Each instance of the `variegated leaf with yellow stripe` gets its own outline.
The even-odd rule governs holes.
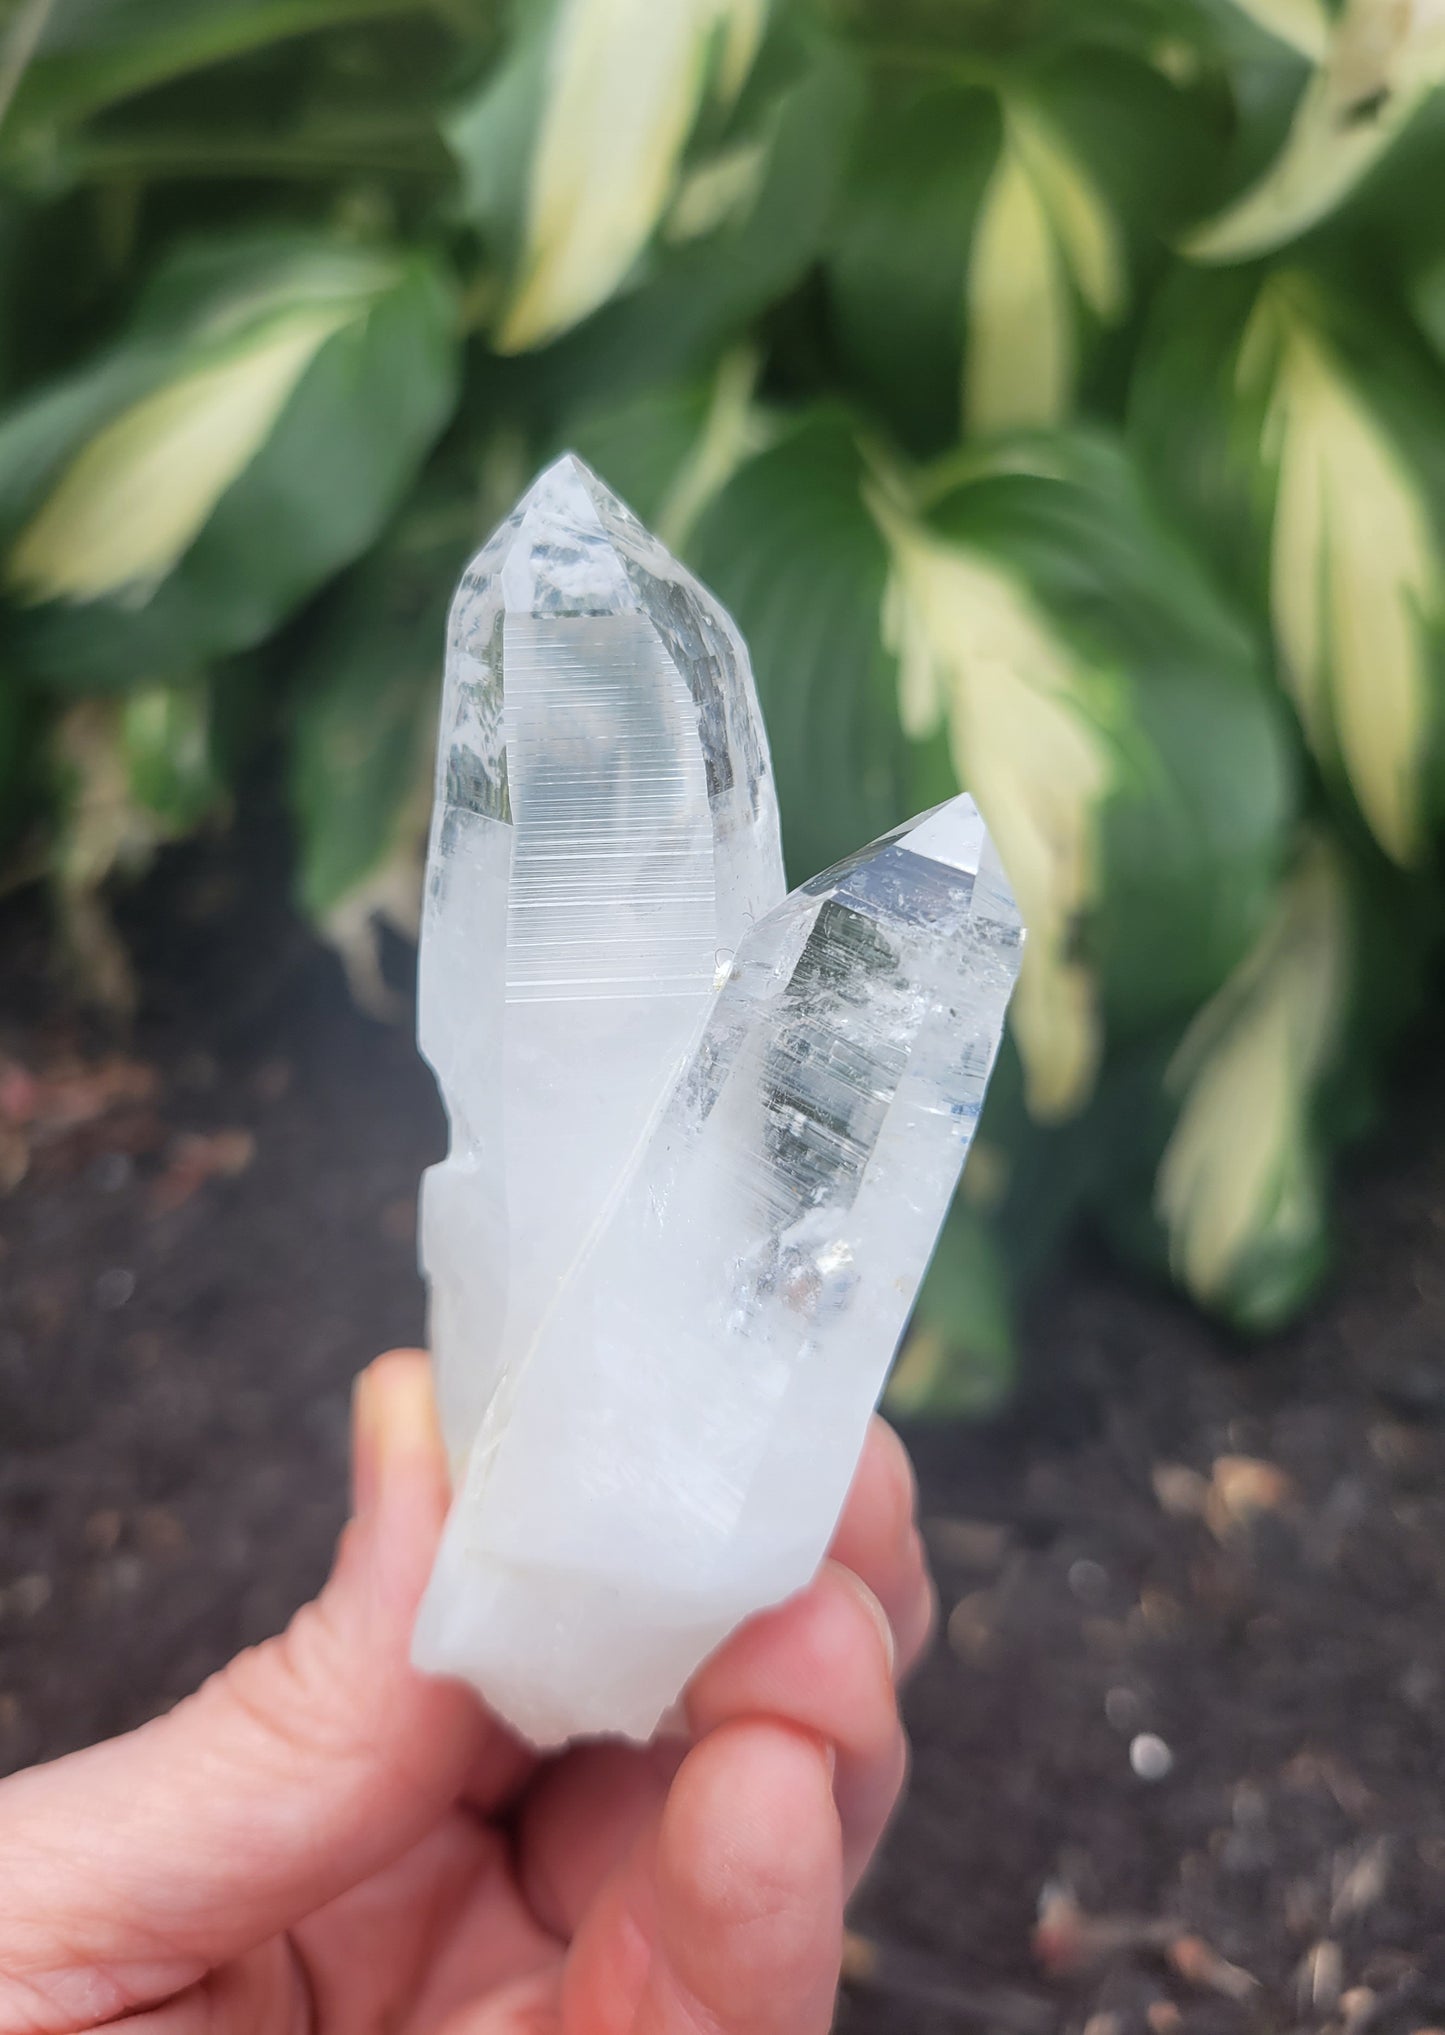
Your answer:
[[[1107,1033],[1130,1035],[1194,1009],[1239,958],[1266,909],[1294,794],[1286,730],[1265,686],[1257,644],[1228,612],[1159,520],[1117,444],[1094,433],[1028,435],[943,469],[927,488],[931,506],[922,518],[897,477],[868,491],[891,558],[882,629],[897,654],[903,723],[917,739],[946,722],[956,774],[984,810],[1019,899],[1033,948],[1015,997],[1013,1026],[1034,1118],[1059,1122],[1088,1101]]]
[[[967,272],[964,413],[969,428],[981,434],[1057,422],[1071,410],[1078,369],[1080,301],[1103,326],[1116,322],[1126,306],[1126,277],[1119,227],[1088,170],[1035,108],[1020,99],[1004,102],[1001,147],[979,211]]]
[[[1320,836],[1308,841],[1256,946],[1191,1026],[1170,1067],[1170,1082],[1180,1099],[1179,1114],[1158,1172],[1156,1206],[1167,1232],[1173,1271],[1195,1298],[1251,1327],[1270,1327],[1287,1312],[1314,1277],[1323,1248],[1323,1170],[1315,1122],[1319,1085],[1340,1045],[1352,974],[1350,906],[1338,852]]]
[[[226,349],[221,357],[183,371],[121,413],[81,448],[12,547],[7,562],[10,581],[26,599],[85,601],[117,597],[141,600],[174,568],[211,516],[220,498],[252,461],[320,347],[351,320],[365,318],[370,293],[350,302],[283,312]]]
[[[1337,755],[1366,819],[1386,852],[1405,865],[1418,859],[1425,841],[1424,785],[1438,710],[1432,687],[1433,639],[1445,624],[1445,570],[1425,491],[1402,451],[1302,305],[1276,284],[1267,287],[1245,333],[1238,366],[1241,378],[1262,377],[1268,388],[1262,452],[1277,474],[1270,554],[1271,609],[1284,672],[1313,748],[1327,758]]]
[[[498,328],[496,343],[502,352],[522,351],[556,337],[608,301],[648,243],[677,192],[682,154],[696,120],[711,71],[719,95],[734,97],[749,74],[766,22],[767,0],[672,0],[661,8],[646,0],[561,0],[552,29],[541,108],[531,154],[519,282]],[[746,194],[746,185],[735,182],[728,201]],[[742,171],[756,189],[757,164]]]
[[[448,414],[455,396],[458,336],[452,295],[430,256],[353,246],[331,236],[271,233],[220,240],[178,254],[155,278],[127,330],[89,367],[0,420],[0,569],[20,605],[15,631],[22,661],[51,683],[131,683],[193,669],[209,657],[257,642],[306,594],[373,540]]]
[[[906,732],[920,741],[946,720],[959,781],[972,791],[997,842],[1030,935],[1011,1017],[1027,1074],[1029,1107],[1037,1118],[1055,1121],[1073,1114],[1090,1095],[1103,1041],[1097,979],[1077,949],[1077,924],[1096,902],[1099,882],[1099,812],[1117,778],[1116,758],[1106,732],[1108,679],[1088,668],[1056,635],[1019,580],[984,554],[943,539],[875,488],[870,502],[889,547],[891,565],[882,622],[885,639],[898,656],[901,712]]]
[[[1347,0],[1334,20],[1313,0],[1237,0],[1263,27],[1310,58],[1313,66],[1300,97],[1283,148],[1264,175],[1219,216],[1188,235],[1184,252],[1200,262],[1243,262],[1294,239],[1334,211],[1389,149],[1431,92],[1445,81],[1445,16],[1435,0]]]
[[[1412,335],[1395,325],[1387,306],[1365,306],[1326,275],[1281,270],[1259,285],[1250,276],[1181,276],[1135,378],[1135,434],[1165,493],[1179,504],[1224,567],[1260,598],[1271,622],[1278,671],[1329,784],[1352,799],[1385,853],[1405,867],[1422,861],[1435,819],[1445,627],[1445,435],[1437,398]]]
[[[825,260],[832,330],[852,385],[866,392],[903,444],[919,452],[935,451],[964,428],[979,435],[1053,424],[1070,414],[1103,335],[1120,327],[1156,250],[1185,214],[1207,164],[1208,143],[1195,91],[1149,62],[1098,50],[1042,63],[979,66],[976,74],[949,77],[949,67],[880,73],[849,192]]]

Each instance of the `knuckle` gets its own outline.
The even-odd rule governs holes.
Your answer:
[[[363,1690],[324,1597],[303,1607],[281,1635],[239,1655],[201,1693],[215,1704],[234,1709],[282,1765],[349,1762],[371,1750],[371,1732]]]

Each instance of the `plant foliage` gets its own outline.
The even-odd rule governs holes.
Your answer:
[[[228,810],[255,739],[284,743],[298,843],[298,896],[369,1000],[382,997],[374,928],[414,908],[444,605],[464,559],[543,457],[571,443],[717,588],[749,638],[767,714],[795,880],[964,783],[986,811],[1031,927],[1011,1038],[899,1387],[911,1403],[976,1408],[1008,1383],[1015,1302],[1061,1236],[1085,1216],[1242,1328],[1269,1328],[1302,1302],[1326,1260],[1332,1156],[1355,1131],[1435,942],[1445,778],[1445,38],[1438,7],[1363,0],[583,0],[16,0],[0,31],[0,846],[14,875],[45,871],[113,994],[125,979],[98,902],[109,877]]]

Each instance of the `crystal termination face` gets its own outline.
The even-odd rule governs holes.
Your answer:
[[[650,1737],[698,1663],[742,1618],[804,1586],[821,1560],[974,1129],[1021,955],[1022,927],[973,801],[960,796],[785,898],[767,750],[745,651],[724,614],[577,461],[547,472],[464,577],[452,618],[422,955],[421,1038],[449,1106],[452,1148],[424,1185],[421,1244],[456,1497],[414,1639],[418,1666],[467,1678],[511,1725],[543,1747],[585,1733]]]

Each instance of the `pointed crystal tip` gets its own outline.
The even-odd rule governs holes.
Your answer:
[[[913,854],[963,872],[976,875],[988,843],[987,829],[972,797],[965,793],[951,799],[920,816],[900,830],[896,840]]]
[[[917,818],[894,837],[896,844],[922,859],[975,878],[974,915],[1023,930],[1021,915],[990,833],[972,796],[963,792]]]
[[[625,506],[578,455],[568,450],[543,469],[520,499],[512,516],[518,524],[538,514],[561,521],[575,519],[590,530],[600,529],[608,516],[619,515],[631,523],[635,521]]]

